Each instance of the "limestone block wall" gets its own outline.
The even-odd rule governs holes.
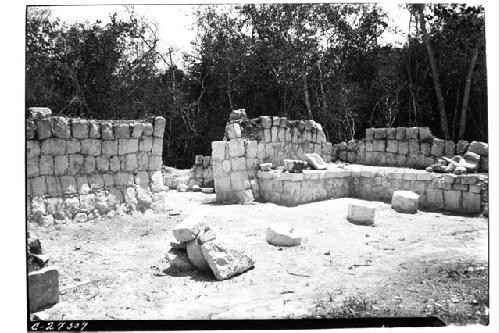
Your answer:
[[[420,197],[420,207],[433,211],[449,211],[464,214],[476,214],[482,212],[488,205],[488,176],[484,174],[462,175],[428,173],[422,170],[380,167],[372,167],[356,165],[350,165],[343,169],[338,168],[330,170],[306,170],[302,173],[288,173],[277,170],[268,172],[258,171],[257,176],[259,185],[260,195],[264,201],[290,206],[331,198],[350,197],[372,200],[390,202],[394,191],[399,190],[408,190],[417,193]]]
[[[194,166],[192,167],[191,178],[192,182],[197,185],[201,187],[214,187],[212,157],[208,156],[196,155],[195,160]]]
[[[142,211],[154,207],[153,203],[161,200],[161,192],[165,190],[161,173],[163,141],[165,119],[161,117],[140,121],[109,120],[103,121],[68,118],[52,116],[50,110],[41,108],[30,108],[26,123],[26,162],[28,217],[30,221],[83,220],[117,212],[130,212],[137,209]]]
[[[359,140],[352,140],[348,142],[343,142],[333,145],[332,152],[332,159],[345,162],[369,165],[392,166],[408,167],[419,169],[423,169],[437,162],[438,159],[443,156],[452,157],[455,155],[461,155],[468,151],[476,152],[481,156],[480,161],[480,171],[488,172],[488,145],[484,143],[474,141],[470,143],[464,140],[457,142],[435,138],[428,127],[399,127],[397,128],[367,128],[365,134],[365,139]]]

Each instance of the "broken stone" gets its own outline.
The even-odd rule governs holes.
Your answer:
[[[263,163],[261,164],[260,165],[260,170],[263,171],[271,171],[272,167],[272,163]]]
[[[88,218],[87,214],[85,213],[80,213],[76,214],[76,215],[74,219],[77,222],[82,223],[87,222]]]
[[[374,223],[375,215],[377,207],[373,204],[365,203],[348,203],[348,213],[347,217],[348,221],[354,224],[361,225],[373,225]]]
[[[196,185],[191,186],[191,191],[196,192],[200,192],[201,190],[200,186],[195,184]]]
[[[234,110],[230,113],[229,120],[229,121],[238,120],[242,120],[247,119],[246,110],[244,109],[237,109],[239,110]]]
[[[304,157],[305,159],[311,167],[317,170],[324,170],[327,168],[327,164],[324,161],[318,154],[314,153],[310,154],[304,154]]]
[[[458,175],[467,174],[467,169],[462,165],[460,165],[456,167],[454,171],[454,174]]]
[[[198,242],[198,238],[194,238],[196,239],[191,240],[186,243],[186,249],[188,258],[191,263],[198,269],[202,271],[206,271],[210,270],[210,267],[202,251],[201,246]]]
[[[279,246],[295,246],[300,245],[302,237],[292,226],[286,223],[276,223],[269,225],[267,229],[265,238],[268,243],[272,245]]]
[[[239,124],[235,123],[231,124],[228,124],[226,127],[226,134],[227,136],[230,140],[233,139],[241,138],[241,129]]]
[[[418,208],[419,195],[413,192],[409,191],[394,191],[391,202],[391,207],[395,210],[400,213],[416,213]]]
[[[28,274],[28,295],[30,312],[35,312],[43,309],[55,304],[59,301],[59,275],[57,269],[50,267],[46,267]]]
[[[246,271],[255,265],[255,261],[251,252],[241,241],[232,241],[217,239],[201,244],[201,249],[206,260],[210,268],[214,274],[217,280],[222,280],[227,279],[235,275]]]
[[[481,156],[488,156],[488,143],[474,141],[469,144],[467,151],[470,152],[477,154]]]

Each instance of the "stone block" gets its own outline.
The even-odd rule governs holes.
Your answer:
[[[42,155],[40,156],[39,165],[39,171],[40,175],[44,176],[49,175],[54,175],[54,159],[52,156],[48,155]]]
[[[469,145],[467,151],[475,153],[481,156],[488,156],[488,143],[475,141],[472,141]]]
[[[113,125],[114,129],[114,135],[116,139],[126,139],[130,138],[130,127],[128,123],[118,123],[120,124],[115,124]]]
[[[111,156],[118,155],[118,141],[102,141],[102,154],[107,156]]]
[[[481,211],[481,195],[476,193],[463,192],[462,195],[462,203],[463,211],[467,213],[480,213]]]
[[[149,170],[161,170],[163,163],[162,157],[154,155],[149,157]]]
[[[241,138],[242,135],[240,125],[237,123],[231,123],[227,125],[226,124],[225,132],[228,139],[236,139]]]
[[[138,152],[138,139],[119,139],[118,142],[118,155],[123,155],[130,154]]]
[[[409,146],[409,154],[418,154],[420,150],[420,143],[418,139],[410,139],[408,140]]]
[[[35,121],[37,128],[37,136],[38,140],[43,140],[52,137],[52,128],[51,130],[52,125],[50,120],[48,119],[41,119]]]
[[[488,156],[481,156],[480,161],[480,171],[485,172],[489,172],[489,160]]]
[[[68,157],[66,156],[55,156],[54,161],[54,171],[56,176],[64,175],[68,169],[69,164]]]
[[[165,118],[164,118],[160,116],[155,117],[154,126],[153,136],[159,138],[163,138],[166,121]]]
[[[26,118],[26,124],[25,128],[26,136],[26,140],[33,140],[35,137],[36,131],[36,127],[35,123],[33,119],[28,118],[27,120]]]
[[[102,174],[103,180],[106,187],[110,188],[114,186],[114,179],[113,174],[109,173],[104,173],[106,174]]]
[[[380,139],[386,139],[387,137],[387,133],[385,128],[374,128],[373,133],[373,137],[375,140]]]
[[[367,140],[365,144],[365,148],[366,152],[372,152],[374,151],[373,142],[372,140]],[[333,149],[332,151],[332,158],[333,156]],[[335,147],[336,147],[336,145],[332,146]]]
[[[409,127],[411,128],[406,128],[406,139],[419,139],[419,128],[417,127]]]
[[[429,127],[420,127],[419,130],[419,138],[421,141],[428,142],[432,142],[433,138],[432,132],[431,131]]]
[[[230,174],[231,188],[231,190],[237,191],[241,191],[245,190],[245,182],[248,181],[248,177],[246,172],[242,171],[235,171]]]
[[[132,186],[134,183],[134,178],[132,174],[131,173],[119,172],[115,174],[114,175],[114,182],[116,186]]]
[[[246,162],[244,157],[239,157],[237,158],[232,158],[231,161],[231,170],[236,171],[245,171],[246,169]]]
[[[66,153],[66,140],[49,138],[41,142],[41,150],[42,154],[53,155],[65,155]]]
[[[66,152],[68,155],[81,153],[80,152],[81,147],[81,143],[79,140],[75,140],[71,139],[73,140],[66,141]]]
[[[214,161],[221,161],[225,159],[226,153],[226,142],[224,141],[212,141],[212,157]]]
[[[69,172],[71,175],[75,175],[81,172],[82,169],[84,164],[84,160],[83,156],[78,154],[73,154],[75,155],[69,155]]]
[[[139,151],[144,152],[151,152],[153,148],[153,139],[152,137],[148,137],[144,136],[139,139]],[[161,142],[161,140],[156,139],[156,140]],[[158,154],[156,155],[160,155],[162,154]]]
[[[399,127],[397,128],[396,129],[396,140],[401,141],[406,139],[406,128],[404,127]]]
[[[100,156],[96,157],[96,167],[98,171],[108,171],[109,169],[109,157],[104,155],[102,156]]]
[[[419,195],[413,192],[409,191],[394,191],[391,201],[391,208],[395,210],[400,213],[406,213],[413,214],[417,212],[419,200]]]
[[[398,141],[398,154],[403,155],[408,155],[409,153],[409,141],[407,140],[403,140],[405,141]]]
[[[387,146],[386,151],[392,153],[397,153],[398,151],[398,141],[396,140],[388,140],[387,142]]]
[[[79,119],[73,119],[71,124],[72,130],[72,136],[73,138],[82,139],[87,139],[89,136],[89,129],[88,122],[87,120]]]
[[[469,142],[465,140],[459,140],[455,146],[455,150],[456,154],[461,155],[465,154],[466,150],[467,151],[469,144]]]
[[[255,265],[255,260],[253,257],[253,253],[244,244],[241,240],[228,242],[230,241],[215,239],[200,246],[204,257],[208,263],[217,280],[222,280],[227,279],[237,274],[243,273]]]
[[[40,175],[39,168],[39,157],[37,156],[33,156],[31,157],[27,157],[27,165],[26,163],[27,176],[28,178],[37,177]]]
[[[396,140],[396,128],[386,128],[387,135],[387,139],[390,140]]]
[[[444,209],[444,199],[443,190],[441,189],[432,189],[430,188],[426,190],[426,202],[427,206],[434,208],[440,209]]]
[[[161,156],[162,155],[163,147],[163,138],[154,138],[153,141],[152,147],[152,151],[153,155]]]
[[[444,203],[445,209],[450,211],[454,211],[456,212],[461,210],[461,204],[460,206],[462,192],[460,191],[451,190],[447,190],[445,191],[444,192]]]
[[[238,120],[242,120],[247,119],[246,110],[244,109],[239,109],[237,110],[232,110],[229,117],[229,121]]]
[[[138,138],[142,136],[143,130],[143,124],[139,122],[135,122],[131,127],[132,127],[131,137],[134,138]]]
[[[369,140],[373,140],[374,133],[374,129],[372,128],[366,128],[365,133],[365,137],[367,141]]]
[[[103,140],[114,140],[113,126],[111,123],[107,122],[103,122],[102,124],[101,122],[101,135]]]
[[[168,190],[168,188],[166,188],[163,180],[162,173],[161,171],[157,170],[158,171],[153,171],[149,173],[149,176],[151,180],[151,188],[153,192],[157,193],[163,191]]]
[[[268,243],[275,246],[295,246],[300,245],[302,240],[303,236],[288,223],[274,223],[270,224],[266,230],[265,238]]]
[[[229,157],[240,157],[245,156],[245,149],[244,140],[240,139],[234,139],[229,141]]]
[[[53,305],[59,302],[59,275],[56,268],[48,266],[32,272],[28,274],[28,296],[30,313],[40,311]]]
[[[264,129],[264,140],[267,144],[268,143],[272,142],[272,137],[271,128],[268,128]]]
[[[80,150],[81,154],[91,156],[97,156],[101,155],[101,140],[95,139],[85,139],[81,141],[81,146]]]
[[[349,202],[348,205],[348,209],[347,220],[353,224],[362,225],[373,225],[374,223],[377,206],[373,204],[365,203],[357,203]]]
[[[93,156],[86,156],[84,159],[84,169],[86,174],[91,174],[95,172],[96,166],[95,161],[95,157]]]
[[[445,143],[445,141],[437,138],[434,138],[432,143],[431,150],[431,155],[438,157],[440,157],[444,155]]]
[[[54,116],[53,118],[52,116],[52,132],[54,136],[54,137],[59,138],[66,139],[70,137],[70,126],[68,120],[66,119],[67,118]]]
[[[63,194],[73,194],[77,193],[77,184],[74,176],[61,176],[59,180]]]
[[[444,155],[455,155],[455,145],[453,141],[451,140],[446,140],[444,145]]]
[[[121,167],[119,158],[116,156],[114,156],[110,158],[109,163],[109,170],[113,172],[115,172],[120,171]]]
[[[143,130],[142,135],[145,136],[152,136],[154,131],[153,124],[149,122],[145,122],[144,124],[143,122]]]
[[[430,156],[431,154],[431,144],[427,142],[420,142],[420,150],[421,154],[422,154],[426,156]]]
[[[385,152],[386,150],[386,140],[374,140],[373,143],[373,147],[374,151],[379,152]],[[385,131],[384,132],[385,134]]]
[[[104,186],[105,185],[104,180],[101,174],[95,174],[88,177],[88,179],[89,185],[91,189],[102,189]]]
[[[271,117],[267,116],[260,116],[259,118],[263,127],[266,129],[267,129],[271,128],[272,124],[272,120]]]
[[[37,141],[29,140],[31,141],[26,141],[26,155],[28,158],[31,157],[39,157],[41,151],[40,147],[40,143]]]
[[[175,238],[180,242],[187,242],[195,239],[198,235],[205,227],[208,223],[208,218],[205,212],[201,211],[196,211],[188,216],[187,218],[172,228],[172,232]]]
[[[47,188],[44,175],[40,177],[38,177],[31,179],[31,182],[30,182],[32,194],[35,196],[41,196],[46,194],[47,192]]]
[[[277,142],[278,140],[278,129],[279,127],[274,126],[270,128],[271,132],[271,142]]]
[[[90,120],[89,123],[89,138],[96,139],[100,139],[101,137],[100,124],[93,120]]]

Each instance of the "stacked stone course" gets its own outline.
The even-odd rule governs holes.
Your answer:
[[[153,202],[161,197],[159,193],[165,190],[161,172],[162,164],[163,134],[166,120],[162,117],[142,121],[90,120],[52,116],[50,110],[43,108],[30,108],[27,120],[26,139],[28,218],[34,221],[45,221],[73,219],[81,220],[107,214],[116,210],[128,212],[138,209],[143,211],[151,207]]]
[[[461,155],[468,151],[475,152],[481,156],[480,165],[480,171],[488,172],[488,153],[487,144],[480,142],[474,141],[470,143],[464,140],[457,142],[435,138],[428,127],[400,127],[396,128],[367,128],[365,134],[365,138],[361,140],[352,140],[348,142],[343,142],[333,145],[332,154],[332,160],[339,160],[343,162],[380,166],[391,166],[406,167],[418,169],[423,169],[435,163],[443,156],[451,158],[455,155]]]

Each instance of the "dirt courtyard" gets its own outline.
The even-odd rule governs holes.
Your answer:
[[[169,191],[167,199],[169,214],[125,216],[83,223],[72,223],[30,228],[29,232],[40,238],[44,251],[50,258],[50,263],[60,270],[60,303],[40,314],[46,320],[131,319],[143,320],[166,319],[259,319],[370,315],[411,316],[444,315],[450,323],[487,322],[488,219],[481,217],[452,216],[440,213],[420,212],[414,215],[398,214],[388,204],[380,203],[374,227],[352,225],[346,219],[348,202],[356,199],[334,199],[288,208],[269,203],[257,203],[246,205],[216,205],[214,194]],[[243,235],[255,254],[256,264],[254,269],[226,281],[217,281],[212,275],[194,270],[157,275],[152,267],[158,264],[170,247],[168,243],[174,239],[170,229],[196,209],[209,210],[216,218],[215,227],[225,238],[237,233]],[[279,248],[267,244],[264,238],[267,225],[273,222],[287,222],[304,234],[302,245],[289,248]]]

